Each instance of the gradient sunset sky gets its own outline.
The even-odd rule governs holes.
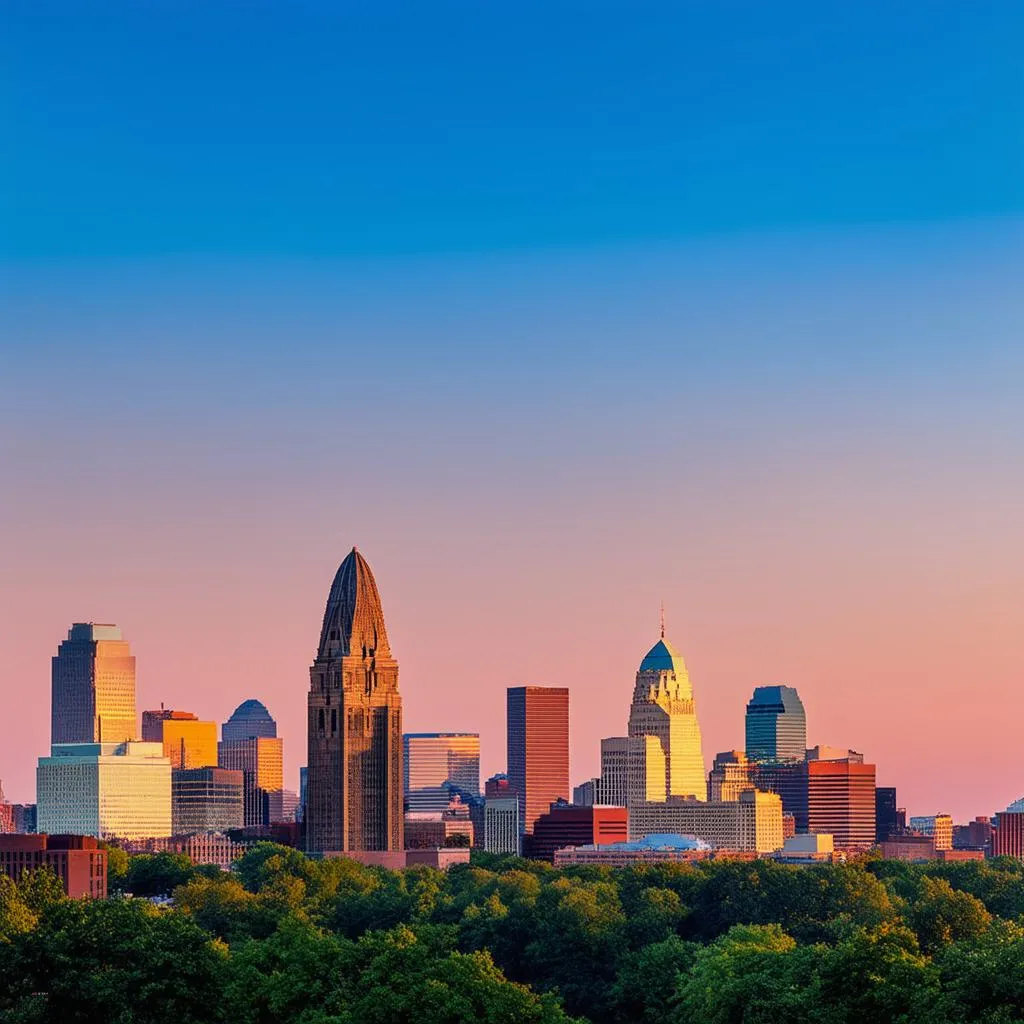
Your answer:
[[[660,602],[693,678],[707,759],[743,743],[743,709],[755,684],[786,681],[802,693],[811,741],[861,749],[911,813],[991,814],[1024,793],[1024,90],[1024,7],[1017,2],[572,4],[150,4],[13,2],[0,14],[0,336],[0,777],[10,800],[34,800],[34,758],[49,751],[50,658],[72,621],[118,621],[138,658],[139,709],[164,703],[222,721],[243,698],[260,697],[279,721],[291,789],[305,758],[305,697],[327,591],[338,563],[355,543],[373,566],[399,667],[407,731],[480,731],[485,775],[504,768],[504,688],[524,683],[570,686],[574,783],[597,771],[599,737],[624,733],[635,668],[657,637]]]

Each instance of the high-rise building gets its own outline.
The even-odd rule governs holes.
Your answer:
[[[41,833],[87,835],[105,839],[138,839],[171,835],[171,765],[160,744],[135,741],[118,744],[83,743],[79,744],[53,744],[51,756],[39,758],[37,770],[38,828]]]
[[[403,735],[405,810],[412,812],[445,810],[456,793],[464,799],[480,796],[480,746],[479,733],[416,733]]]
[[[316,657],[311,667],[308,701],[308,773],[305,821],[307,849],[311,852],[403,851],[402,705],[398,687],[398,663],[391,653],[376,581],[366,560],[354,547],[338,568],[329,593]]]
[[[875,795],[876,825],[876,842],[881,843],[897,832],[897,795],[895,787],[877,787]]]
[[[218,754],[216,722],[202,721],[190,712],[162,708],[155,710],[145,710],[142,715],[142,741],[162,743],[165,755],[170,759],[173,769],[189,769],[216,766]]]
[[[910,820],[910,826],[912,830],[933,838],[935,850],[947,850],[953,848],[953,822],[950,814],[940,813],[935,815],[921,816],[912,816]]]
[[[708,777],[708,801],[724,801],[737,800],[743,791],[754,788],[751,773],[751,766],[744,751],[733,750],[717,754]]]
[[[807,831],[814,833],[832,833],[836,850],[850,851],[867,849],[875,843],[876,833],[875,804],[875,765],[848,758],[838,760],[810,760],[806,762],[807,778]]]
[[[172,769],[171,781],[172,801],[172,833],[177,836],[203,832],[226,832],[244,827],[244,775],[242,771],[210,767]]]
[[[514,795],[509,797],[487,797],[484,806],[484,828],[483,849],[490,853],[519,855],[521,848],[518,802],[518,798]]]
[[[243,777],[243,819],[245,827],[269,826],[272,822],[281,821],[283,796],[283,740],[275,737],[251,736],[246,738],[220,742],[218,750],[218,767],[241,772]]]
[[[579,807],[588,806],[592,806],[600,802],[598,794],[599,794],[600,779],[595,777],[573,787],[572,798],[572,804]]]
[[[992,857],[1006,856],[1024,860],[1024,797],[1010,804],[1004,812],[1000,812],[996,817],[996,822],[992,835]]]
[[[796,689],[785,685],[757,686],[746,709],[745,723],[746,757],[752,761],[799,761],[804,759],[806,747],[806,719],[804,707]]]
[[[802,761],[792,762],[750,762],[751,779],[758,790],[775,793],[781,797],[784,813],[793,815],[796,833],[806,833],[808,829],[808,782],[807,763]]]
[[[300,822],[304,821],[305,814],[308,773],[308,769],[304,766],[299,768],[299,777],[300,781],[298,806],[296,810],[296,820]]]
[[[499,798],[506,798],[515,795],[509,782],[507,773],[495,773],[486,780],[484,790],[484,795],[486,799]]]
[[[630,744],[630,791],[627,802],[658,800],[657,793],[664,790],[665,796],[693,797],[698,800],[706,799],[707,780],[692,685],[683,658],[666,639],[663,628],[660,639],[644,658],[637,673],[629,717],[628,736],[636,742]],[[651,737],[658,743],[643,742]],[[663,771],[664,782],[657,778]]]
[[[628,822],[626,808],[599,805],[578,807],[562,801],[552,804],[548,812],[540,816],[535,823],[533,833],[529,840],[528,854],[533,859],[553,861],[555,851],[571,846],[600,845],[626,841],[628,837]]]
[[[51,743],[120,743],[138,738],[135,695],[135,659],[118,626],[112,624],[74,623],[52,662]]]
[[[717,802],[700,801],[690,798],[670,797],[667,801],[631,805],[629,809],[629,839],[635,840],[658,834],[675,834],[695,837],[717,850],[737,852],[771,853],[783,846],[782,802],[777,794],[751,790],[741,792],[738,800]]]
[[[227,721],[223,723],[221,733],[221,742],[231,742],[252,737],[277,738],[277,724],[263,703],[256,699],[248,699],[238,706]]]
[[[598,784],[595,802],[615,806],[626,806],[628,797],[630,764],[629,759],[630,742],[628,737],[608,737],[601,739],[601,772]]]
[[[507,688],[507,771],[509,786],[519,799],[520,829],[526,834],[532,833],[534,823],[557,799],[566,799],[570,796],[569,771],[569,692],[567,688],[531,686]]]

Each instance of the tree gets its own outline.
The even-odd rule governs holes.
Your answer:
[[[195,874],[194,866],[187,854],[179,853],[162,852],[154,854],[137,855],[130,858],[127,874],[123,884],[125,891],[139,897],[170,896],[176,888],[187,883]]]
[[[950,942],[978,937],[991,926],[992,918],[980,900],[965,892],[954,890],[945,879],[925,876],[920,879],[918,895],[909,908],[909,922],[917,934],[922,947],[929,952],[934,952]]]

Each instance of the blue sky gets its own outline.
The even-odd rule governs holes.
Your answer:
[[[1023,7],[1013,2],[864,3],[496,4],[58,4],[8,3],[4,11],[4,223],[0,252],[12,258],[133,256],[171,253],[343,256],[445,252],[671,240],[718,232],[998,216],[1019,212],[1024,202],[1024,143],[1021,126]]]

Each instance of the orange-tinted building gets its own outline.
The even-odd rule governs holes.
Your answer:
[[[99,847],[96,839],[88,836],[35,834],[31,835],[0,835],[0,872],[17,881],[24,872],[48,865],[60,880],[67,895],[73,898],[87,897],[105,898],[107,894],[107,851]]]
[[[520,831],[529,834],[533,832],[535,822],[558,800],[568,800],[571,792],[569,781],[569,692],[567,688],[524,686],[507,688],[507,775],[510,788],[519,799]]]
[[[216,722],[202,721],[190,712],[162,708],[144,711],[142,715],[142,738],[146,741],[163,743],[164,755],[169,758],[173,769],[189,769],[216,766],[218,755]]]
[[[555,851],[568,847],[601,846],[626,842],[628,838],[628,816],[626,808],[601,805],[577,806],[562,802],[551,804],[550,810],[537,819],[526,852],[532,859],[554,861]]]
[[[836,850],[846,851],[868,849],[876,842],[875,764],[866,764],[851,757],[838,760],[810,760],[806,761],[807,781],[807,831],[813,833],[829,833],[833,835]]]

